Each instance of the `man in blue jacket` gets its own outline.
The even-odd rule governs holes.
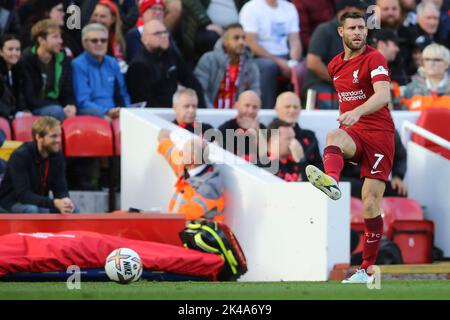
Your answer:
[[[108,37],[108,31],[102,24],[93,23],[84,27],[82,31],[82,40],[85,51],[78,57],[72,61],[74,92],[78,107],[78,115],[89,115],[101,117],[108,117],[112,119],[119,117],[119,107],[130,104],[130,98],[128,94],[123,75],[121,74],[119,65],[116,59],[107,55]]]
[[[69,196],[65,175],[65,161],[64,156],[61,150],[61,129],[60,122],[53,117],[43,116],[34,122],[32,128],[33,141],[25,143],[13,152],[7,164],[5,175],[0,185],[0,206],[9,212],[26,213],[74,213],[75,207]],[[49,191],[52,191],[53,198],[49,198]]]

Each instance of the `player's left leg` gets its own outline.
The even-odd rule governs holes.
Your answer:
[[[375,263],[380,245],[383,232],[383,220],[381,216],[381,205],[383,196],[385,189],[385,182],[377,179],[365,178],[362,189],[362,193],[363,213],[365,225],[365,229],[363,251],[363,261],[357,272],[348,279],[344,280],[343,283],[369,283],[373,282],[373,277],[367,273],[367,269]]]

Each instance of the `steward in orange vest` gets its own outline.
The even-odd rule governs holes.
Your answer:
[[[187,220],[193,220],[201,218],[213,219],[219,221],[223,221],[223,215],[225,203],[224,198],[224,186],[219,170],[212,164],[206,164],[203,158],[203,154],[207,146],[205,142],[199,139],[192,139],[187,142],[182,151],[176,148],[175,144],[170,139],[170,130],[162,129],[158,137],[159,142],[158,151],[166,159],[178,178],[175,187],[175,192],[169,204],[169,211],[177,213],[184,214]]]

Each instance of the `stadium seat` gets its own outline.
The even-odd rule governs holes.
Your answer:
[[[68,157],[111,157],[114,155],[113,148],[113,137],[111,127],[108,121],[101,118],[90,116],[77,116],[65,120],[62,125],[64,140],[64,154]]]
[[[121,152],[121,143],[120,126],[120,122],[119,118],[117,118],[113,120],[111,124],[113,134],[114,142],[114,153],[116,156],[120,156]]]
[[[419,221],[423,221],[424,219],[423,211],[421,206],[416,200],[408,198],[398,197],[384,197],[382,201],[382,207],[384,214],[383,218],[384,222],[384,228],[388,239],[391,239],[392,235],[392,225],[397,221],[412,220]]]
[[[434,233],[434,225],[432,221],[426,220],[421,221],[413,220],[406,220],[402,221],[395,221],[392,226],[392,241],[397,244],[401,251],[404,264],[421,264],[432,263],[432,256]]]
[[[351,197],[351,223],[363,223],[364,221],[362,207],[362,202],[359,198],[353,197]]]
[[[338,93],[322,92],[318,92],[317,95],[316,100],[316,104],[315,109],[320,109],[321,102],[324,102],[329,103],[329,101],[333,101],[336,106],[338,105],[339,98],[337,94]]]
[[[77,116],[65,120],[62,125],[63,132],[64,152],[65,156],[70,157],[108,157],[109,165],[109,211],[113,210],[115,206],[115,196],[113,189],[112,157],[114,156],[113,137],[111,126],[109,122],[101,118],[90,116]]]
[[[448,130],[448,125],[450,122],[450,109],[446,108],[428,108],[422,112],[418,120],[417,125],[449,141],[450,141],[450,130]],[[413,141],[422,146],[436,153],[437,153],[450,160],[450,150],[444,148],[417,134],[413,133],[411,137]]]
[[[38,116],[29,116],[25,117],[15,118],[12,122],[12,128],[14,140],[26,142],[32,141],[33,140],[32,135],[32,131],[31,133],[33,122],[39,118]]]
[[[1,128],[4,132],[6,136],[6,140],[11,140],[12,137],[10,125],[7,119],[0,117],[0,130]]]

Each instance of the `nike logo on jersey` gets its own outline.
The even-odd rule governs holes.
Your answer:
[[[342,75],[338,75],[340,76],[333,77],[333,81],[335,81]]]
[[[371,172],[371,174],[382,173],[382,171],[377,171],[371,170],[370,174]]]
[[[366,240],[366,243],[373,243],[379,241],[378,239],[374,240]]]

